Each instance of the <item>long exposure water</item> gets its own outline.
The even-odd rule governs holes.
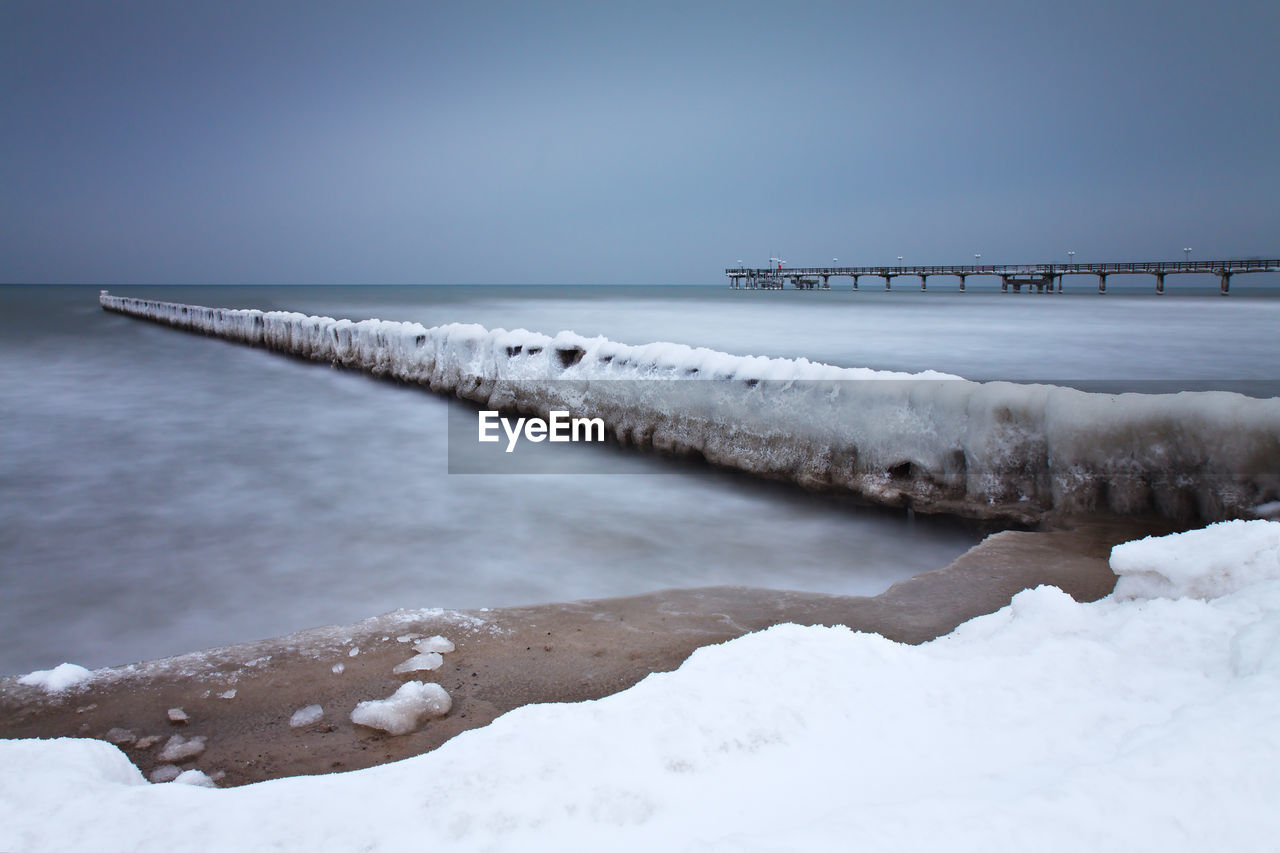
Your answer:
[[[590,470],[596,454],[610,454],[610,474],[450,476],[446,469],[446,423],[462,406],[429,393],[107,313],[97,306],[97,287],[0,287],[0,579],[1,673],[24,672],[69,660],[89,666],[116,664],[354,620],[401,607],[471,608],[620,595],[674,587],[729,584],[873,595],[897,580],[947,564],[981,537],[973,525],[890,512],[640,453],[574,445],[578,470]],[[905,370],[937,369],[972,377],[1134,385],[1158,379],[1168,388],[1223,387],[1272,394],[1280,371],[1280,300],[1243,289],[1226,300],[1210,293],[1014,296],[995,293],[733,292],[721,287],[117,287],[113,293],[229,307],[278,308],[339,317],[481,324],[554,333],[564,328],[634,344],[668,340],[733,352]]]

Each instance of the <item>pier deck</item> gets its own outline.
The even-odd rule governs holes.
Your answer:
[[[844,276],[852,279],[852,289],[859,290],[859,279],[865,276],[883,278],[886,290],[891,290],[893,278],[905,276],[920,278],[920,290],[927,290],[928,278],[935,276],[951,276],[959,278],[959,291],[966,291],[966,279],[970,276],[998,276],[1001,280],[1001,290],[1019,292],[1025,287],[1040,292],[1063,292],[1063,277],[1070,275],[1091,275],[1098,279],[1098,293],[1105,293],[1108,276],[1143,274],[1155,277],[1155,293],[1164,293],[1165,276],[1183,274],[1210,274],[1219,277],[1219,293],[1228,294],[1232,275],[1280,271],[1280,259],[1237,259],[1232,260],[1120,262],[1014,265],[987,264],[961,265],[761,268],[725,268],[732,289],[783,289],[787,283],[798,289],[830,289],[830,278]]]

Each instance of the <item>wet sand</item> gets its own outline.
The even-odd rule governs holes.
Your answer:
[[[781,623],[844,625],[907,643],[925,643],[969,619],[1001,608],[1019,591],[1042,584],[1056,585],[1082,602],[1109,595],[1116,579],[1106,563],[1112,545],[1169,529],[1165,525],[1128,521],[1090,523],[1068,530],[995,533],[945,568],[911,578],[874,597],[850,597],[733,587],[665,591],[624,598],[476,611],[404,611],[356,623],[98,672],[91,683],[53,697],[10,678],[0,679],[0,738],[86,736],[116,741],[146,775],[160,765],[159,753],[172,735],[206,738],[204,752],[178,765],[203,770],[225,787],[287,776],[358,769],[423,753],[516,707],[532,703],[581,701],[603,697],[631,686],[649,674],[676,669],[694,650]],[[452,711],[408,735],[392,736],[351,723],[349,714],[358,701],[386,697],[405,681],[416,679],[441,683],[453,699]],[[435,672],[395,675],[393,667],[413,656],[412,640],[439,634],[457,645]],[[298,729],[288,725],[293,711],[313,703],[325,708],[321,721]],[[169,721],[167,710],[180,707],[189,718],[180,724]]]

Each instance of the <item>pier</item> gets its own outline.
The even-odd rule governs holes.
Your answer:
[[[1166,276],[1184,274],[1210,274],[1218,277],[1220,294],[1228,295],[1233,275],[1280,271],[1280,260],[1239,259],[1233,260],[1121,262],[1012,265],[991,264],[955,265],[848,267],[812,267],[786,268],[780,263],[777,268],[725,268],[732,289],[783,289],[788,284],[797,289],[830,290],[830,278],[847,277],[852,280],[852,290],[859,290],[859,280],[865,277],[882,279],[886,290],[891,290],[895,277],[918,278],[921,292],[927,290],[929,277],[947,276],[959,278],[959,291],[965,292],[967,278],[971,276],[992,276],[1001,278],[1001,292],[1020,292],[1024,289],[1041,293],[1063,293],[1063,277],[1070,275],[1093,276],[1097,281],[1097,292],[1105,295],[1108,277],[1118,275],[1148,275],[1153,276],[1157,295],[1164,293]]]

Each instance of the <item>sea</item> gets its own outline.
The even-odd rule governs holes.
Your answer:
[[[724,584],[872,596],[898,581],[946,565],[989,532],[975,523],[890,510],[644,451],[574,445],[571,464],[554,473],[449,473],[448,426],[474,416],[474,408],[438,394],[105,312],[96,302],[100,286],[0,286],[0,675],[50,668],[66,660],[91,667],[123,664],[357,620],[400,608],[489,608]],[[1116,393],[1227,390],[1258,396],[1280,396],[1280,289],[1272,279],[1240,284],[1224,299],[1211,281],[1155,295],[1148,286],[1111,284],[1105,297],[1080,284],[1063,294],[1005,294],[972,286],[964,295],[938,282],[929,292],[836,286],[830,291],[735,291],[723,286],[521,285],[447,286],[109,286],[113,294],[214,306],[296,311],[340,318],[415,321],[428,326],[457,322],[553,334],[564,329],[632,344],[670,341],[727,352],[904,371],[940,370],[973,379],[1052,383]]]

